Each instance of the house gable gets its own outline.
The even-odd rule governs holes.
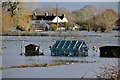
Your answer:
[[[57,23],[58,21],[58,23],[63,21],[57,16],[52,20],[53,23]]]
[[[61,22],[68,22],[67,17],[66,19],[65,14],[61,14],[63,15],[58,17],[63,21]]]
[[[68,22],[67,18],[64,17],[62,20],[62,22]]]

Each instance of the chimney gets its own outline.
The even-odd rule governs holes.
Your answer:
[[[38,13],[34,12],[34,15],[37,16],[37,14]]]
[[[65,17],[65,14],[63,12],[62,16]]]
[[[46,11],[45,16],[48,16],[48,13]]]
[[[52,13],[52,16],[55,16],[55,13]]]

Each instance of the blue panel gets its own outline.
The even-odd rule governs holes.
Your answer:
[[[78,49],[80,46],[82,42],[78,42],[75,47],[75,49]]]
[[[58,48],[62,48],[65,42],[65,40],[61,40],[63,41],[60,41],[58,46],[56,47]]]
[[[59,56],[70,56],[68,55],[73,56],[79,56],[84,55],[84,53],[82,49],[83,48],[79,46],[81,46],[81,44],[84,45],[82,44],[83,42],[85,46],[85,42],[81,40],[82,41],[74,40],[62,40],[60,41],[56,41],[56,42],[51,49],[51,54]],[[80,49],[78,48],[80,47]]]
[[[58,45],[60,41],[56,41],[56,42],[53,46],[52,48],[56,48]]]
[[[70,44],[69,48],[72,49],[73,49],[74,46],[76,42],[76,40],[73,40]]]
[[[66,42],[63,47],[64,48],[66,49],[70,44],[71,41],[66,41]]]

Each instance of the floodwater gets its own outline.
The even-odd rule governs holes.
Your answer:
[[[118,45],[118,37],[114,37],[119,35],[117,31],[113,31],[108,33],[104,33],[96,32],[98,33],[92,32],[86,32],[82,31],[78,32],[75,31],[71,33],[74,34],[81,35],[84,37],[79,37],[75,38],[75,36],[74,39],[80,39],[84,40],[89,48],[89,50],[88,57],[54,57],[50,56],[50,53],[49,46],[53,45],[56,40],[61,39],[58,37],[44,36],[40,37],[42,36],[3,36],[2,47],[3,47],[2,58],[2,65],[3,67],[7,66],[20,65],[24,64],[43,63],[51,63],[57,61],[66,61],[64,60],[70,61],[68,60],[77,61],[84,61],[82,60],[91,61],[97,61],[94,63],[85,63],[77,64],[65,65],[48,67],[30,68],[18,68],[3,70],[2,73],[2,77],[5,78],[79,78],[83,76],[86,78],[96,78],[96,74],[97,75],[101,72],[100,67],[102,67],[104,65],[109,66],[114,65],[118,63],[118,59],[116,58],[99,58],[99,48],[100,46],[109,45]],[[30,43],[38,45],[40,45],[40,49],[41,51],[43,50],[45,55],[44,56],[40,56],[30,57],[21,56],[20,53],[24,53],[25,51],[24,47]],[[98,50],[97,54],[93,57],[93,53],[92,48],[93,46],[97,46]],[[98,35],[96,36],[89,36],[85,37],[84,35]],[[73,38],[69,38],[68,36],[68,39],[73,39]]]

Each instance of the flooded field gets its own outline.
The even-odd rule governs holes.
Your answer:
[[[3,47],[2,60],[2,65],[3,67],[7,66],[20,65],[26,64],[41,63],[50,63],[58,61],[97,61],[94,63],[85,63],[66,65],[57,66],[45,67],[41,67],[25,68],[21,68],[7,69],[2,71],[2,77],[5,78],[79,78],[85,75],[85,78],[96,78],[96,75],[100,73],[101,72],[100,67],[105,66],[103,65],[109,66],[114,65],[118,63],[118,59],[112,58],[100,58],[99,55],[99,47],[107,45],[118,45],[118,37],[115,36],[118,36],[118,32],[114,31],[108,33],[104,33],[96,32],[98,33],[92,32],[83,32],[85,31],[77,32],[76,31],[74,32],[67,32],[67,34],[70,33],[71,35],[74,34],[82,36],[80,37],[65,37],[65,39],[73,39],[84,40],[89,48],[88,55],[88,57],[54,57],[50,56],[50,53],[49,46],[53,45],[55,41],[60,39],[59,37],[47,36],[3,36],[2,47]],[[21,56],[20,54],[25,52],[25,48],[24,47],[29,44],[33,43],[32,44],[40,45],[40,50],[43,50],[45,55],[44,56],[26,57],[23,55]],[[93,46],[97,46],[98,50],[97,54],[93,57],[93,53],[92,48]],[[64,31],[62,34],[66,34]]]

